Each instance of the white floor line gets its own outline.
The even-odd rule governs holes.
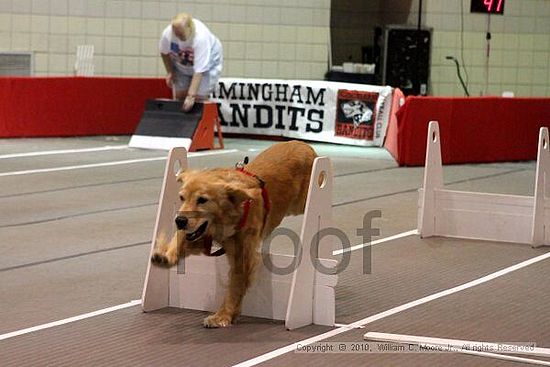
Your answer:
[[[0,177],[13,176],[53,172],[74,170],[90,168],[103,167],[121,165],[148,162],[153,161],[166,160],[166,156],[161,156],[163,157],[158,157],[139,159],[116,161],[82,165],[66,166],[40,169],[28,170],[6,172],[0,173]]]
[[[376,332],[368,332],[364,335],[364,339],[369,340],[409,344],[422,345],[426,344],[431,345],[436,345],[446,347],[452,347],[460,349],[488,351],[491,352],[502,351],[499,353],[510,354],[522,354],[540,357],[550,357],[550,348],[533,347],[531,348],[517,348],[519,344],[511,344],[490,342],[461,340],[455,339],[427,337],[423,336],[410,335]]]
[[[14,176],[31,174],[52,172],[73,170],[91,168],[103,167],[121,165],[139,163],[154,161],[166,160],[167,156],[160,157],[157,157],[127,160],[107,162],[90,164],[82,165],[66,166],[31,170],[15,171],[0,173],[0,177]],[[190,158],[202,156],[225,154],[237,152],[239,151],[235,149],[230,150],[188,153]]]
[[[141,304],[141,300],[134,300],[127,303],[115,306],[69,318],[36,326],[0,335],[0,341],[37,331],[46,329],[70,323],[93,317],[116,311],[127,308],[135,306]]]
[[[361,327],[379,320],[396,314],[426,303],[467,289],[484,283],[525,267],[550,258],[550,252],[546,253],[493,273],[488,275],[449,289],[422,298],[393,308],[357,321],[342,327],[305,339],[237,364],[232,367],[251,367],[296,350],[298,345],[303,346],[307,345],[333,337],[348,331],[351,329]]]
[[[363,329],[364,327],[365,326],[354,327],[347,324],[344,324],[336,323],[332,326],[339,328],[357,329]]]
[[[61,325],[95,316],[125,308],[133,306],[141,303],[141,300],[135,300],[128,303],[97,311],[50,323],[17,331],[12,332],[7,334],[0,335],[0,340],[6,339],[32,332]],[[336,327],[351,329],[364,328],[361,326],[356,326],[344,324],[335,324]],[[194,154],[199,154],[204,152],[198,152]],[[383,241],[384,239],[379,240]]]
[[[390,342],[402,344],[409,344],[425,346],[426,349],[431,348],[445,352],[449,352],[460,353],[482,357],[540,365],[550,366],[550,361],[539,360],[502,354],[500,353],[523,354],[548,357],[550,349],[546,348],[533,348],[533,351],[521,351],[517,350],[510,352],[515,346],[511,345],[473,341],[459,340],[436,338],[408,335],[369,332],[363,337],[367,340]],[[504,346],[508,352],[495,353],[497,350],[501,350]]]
[[[368,317],[349,324],[339,324],[337,328],[322,334],[311,337],[272,351],[235,365],[232,367],[243,367],[254,366],[293,351],[295,351],[298,345],[304,346],[333,337],[353,329],[360,329],[369,324],[379,320],[396,314],[426,303],[467,289],[490,281],[510,273],[528,266],[550,258],[550,252],[549,252],[517,264],[455,287],[421,298]],[[135,300],[128,303],[57,321],[0,335],[0,341],[6,339],[33,332],[69,323],[115,311],[141,304],[141,300]]]
[[[91,148],[75,149],[56,150],[28,152],[24,153],[19,153],[0,155],[0,159],[18,158],[27,157],[42,156],[49,155],[66,154],[77,153],[94,152],[112,150],[116,150],[129,149],[128,145],[117,145],[115,146],[107,146]]]
[[[192,152],[188,153],[188,157],[208,156],[213,155],[226,154],[239,152],[239,150],[237,149],[227,149],[223,150],[214,150],[206,151]]]
[[[494,353],[478,351],[472,351],[455,348],[454,347],[453,351],[459,353],[481,357],[485,357],[515,362],[522,363],[532,364],[537,365],[550,366],[550,362],[548,361],[533,359],[529,358],[519,357],[509,355],[505,355]]]
[[[333,251],[332,255],[340,255],[345,252],[349,252],[357,250],[366,247],[372,246],[386,242],[409,236],[418,234],[418,230],[414,229],[406,232],[403,232],[392,236],[369,242],[371,243],[365,243],[353,246],[349,248],[337,250]]]

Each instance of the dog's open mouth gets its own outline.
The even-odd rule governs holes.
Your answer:
[[[201,237],[205,232],[206,230],[208,225],[208,221],[206,221],[198,227],[194,232],[186,234],[186,239],[189,241],[195,241]]]

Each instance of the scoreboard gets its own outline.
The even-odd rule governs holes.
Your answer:
[[[471,0],[471,4],[470,11],[473,13],[482,13],[495,14],[504,15],[504,8],[505,0]]]

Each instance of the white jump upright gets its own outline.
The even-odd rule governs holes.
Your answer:
[[[187,153],[185,148],[172,148],[169,153],[165,169],[163,184],[161,190],[159,203],[149,259],[153,254],[155,244],[157,239],[162,235],[170,236],[175,230],[175,224],[174,222],[175,214],[179,207],[179,200],[178,196],[179,184],[176,179],[179,172],[187,169]],[[168,306],[170,298],[169,290],[170,270],[152,265],[149,260],[147,270],[142,297],[142,307],[145,312],[160,309]]]
[[[328,158],[315,158],[308,193],[300,239],[301,243],[301,259],[292,275],[291,287],[286,310],[285,327],[290,330],[313,324],[327,325],[332,326],[335,320],[335,300],[334,287],[336,283],[336,275],[323,274],[313,265],[316,260],[311,252],[312,245],[316,244],[318,251],[321,247],[319,235],[321,230],[331,227],[332,220],[331,216],[332,210],[332,188],[333,182],[331,162]],[[325,267],[335,268],[337,262],[333,260],[325,260],[320,263]],[[332,263],[332,266],[326,266]]]
[[[337,275],[319,271],[314,265],[310,253],[310,246],[320,229],[330,227],[333,177],[331,163],[328,158],[321,157],[315,159],[311,177],[300,240],[301,244],[298,255],[263,254],[264,261],[260,264],[253,286],[249,289],[243,301],[242,314],[248,316],[284,320],[286,328],[291,329],[313,324],[333,326],[335,321],[335,295],[334,288],[337,282]],[[225,255],[217,257],[210,257],[199,255],[180,260],[180,264],[170,269],[160,268],[149,263],[142,298],[142,308],[146,312],[168,307],[182,308],[214,312],[221,305],[228,280],[229,265]],[[182,171],[187,168],[186,152],[184,148],[173,148],[169,153],[151,249],[152,255],[158,235],[170,236],[175,232],[174,218],[179,207],[178,190],[175,168],[177,161]],[[318,259],[325,269],[335,269],[337,261],[330,259]]]
[[[445,189],[443,183],[443,172],[441,154],[441,142],[437,120],[429,123],[423,188],[419,192],[418,228],[421,237],[439,236],[509,242],[529,244],[535,247],[550,244],[550,207],[547,196],[550,192],[550,146],[548,129],[544,127],[540,129],[539,138],[535,188],[535,196],[506,195],[500,194],[456,191]]]

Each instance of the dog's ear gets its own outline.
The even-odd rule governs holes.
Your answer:
[[[178,171],[178,173],[176,175],[176,181],[180,183],[184,183],[186,179],[190,174],[191,173],[190,170],[185,170],[183,171]]]
[[[182,172],[180,171],[179,170],[176,176],[176,181],[180,183],[183,183],[185,172],[185,171]]]
[[[233,205],[237,206],[244,202],[244,201],[254,199],[255,195],[255,189],[247,189],[238,187],[227,183],[224,187],[224,191],[228,199]]]

